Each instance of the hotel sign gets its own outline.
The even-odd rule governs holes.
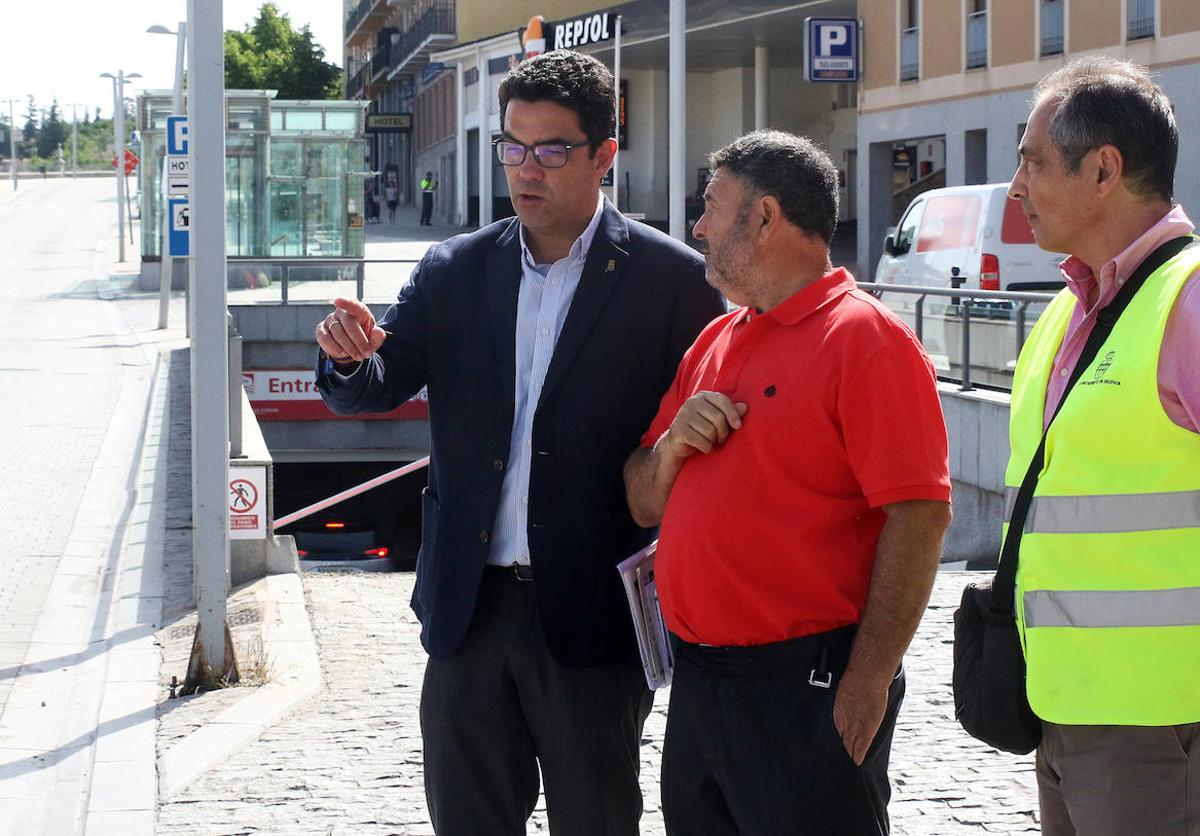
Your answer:
[[[408,133],[411,129],[412,113],[395,113],[389,114],[373,113],[366,116],[365,131],[369,133]]]

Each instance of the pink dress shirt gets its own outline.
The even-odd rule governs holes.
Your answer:
[[[1176,206],[1122,252],[1102,267],[1098,279],[1088,266],[1074,256],[1067,257],[1060,266],[1067,286],[1079,301],[1072,313],[1048,383],[1044,421],[1048,423],[1063,394],[1067,380],[1095,324],[1098,311],[1112,300],[1123,283],[1149,254],[1161,244],[1173,238],[1192,233],[1194,226],[1182,208]],[[1200,269],[1188,279],[1177,300],[1166,327],[1158,366],[1158,384],[1161,403],[1168,417],[1179,426],[1200,434],[1200,374],[1196,370],[1200,354]]]

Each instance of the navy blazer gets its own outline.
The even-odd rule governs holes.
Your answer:
[[[622,467],[651,421],[683,355],[705,324],[724,311],[720,297],[704,280],[704,261],[696,252],[648,226],[627,220],[607,202],[552,358],[532,423],[533,450],[528,497],[528,538],[538,606],[546,641],[554,657],[564,664],[594,665],[637,660],[637,649],[616,564],[651,541],[653,532],[636,526],[627,508]],[[324,400],[336,414],[388,411],[427,385],[432,443],[428,485],[422,496],[422,540],[412,605],[422,625],[421,642],[433,657],[447,657],[460,646],[473,616],[507,464],[514,412],[515,328],[521,268],[518,220],[513,217],[431,247],[378,325],[389,335],[365,368],[345,383],[333,381],[318,362],[318,384]]]

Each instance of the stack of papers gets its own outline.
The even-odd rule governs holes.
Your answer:
[[[661,613],[655,582],[654,566],[657,540],[619,564],[618,568],[626,591],[647,683],[652,690],[669,685],[672,677],[674,662],[669,636]]]

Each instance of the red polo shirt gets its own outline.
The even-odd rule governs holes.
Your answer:
[[[933,367],[917,339],[896,316],[871,296],[857,289],[852,276],[841,267],[764,314],[743,308],[713,321],[690,347],[641,444],[649,447],[666,431],[681,405],[698,390],[718,391],[748,406],[742,425],[714,452],[689,457],[671,490],[661,527],[656,570],[660,598],[668,628],[688,642],[716,645],[752,645],[784,640],[858,622],[863,612],[886,503],[918,499],[949,501],[948,444]]]

